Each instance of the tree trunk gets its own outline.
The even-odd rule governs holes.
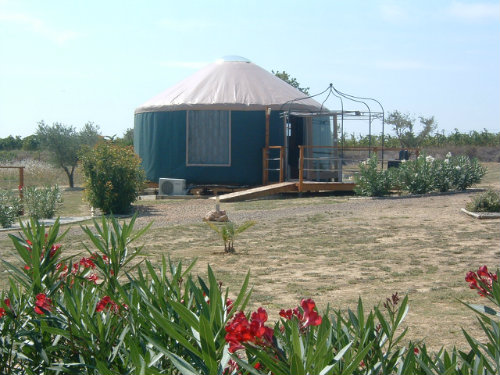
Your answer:
[[[64,166],[63,168],[68,177],[69,187],[72,188],[74,187],[74,172],[75,168],[74,165],[71,169],[71,171],[69,171],[67,167]]]

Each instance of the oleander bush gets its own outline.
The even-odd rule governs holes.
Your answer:
[[[387,195],[393,187],[394,181],[392,169],[380,170],[378,166],[378,159],[376,155],[359,164],[359,173],[355,177],[355,192],[360,195],[367,196],[380,196]]]
[[[110,142],[100,142],[94,148],[83,151],[81,157],[82,168],[85,180],[85,195],[87,200],[92,206],[100,209],[106,214],[112,213],[117,214],[128,213],[131,209],[131,205],[137,198],[143,186],[145,179],[144,171],[140,167],[140,159],[134,152],[132,147],[127,147],[116,145]]]
[[[2,228],[6,228],[10,227],[20,214],[21,206],[18,194],[12,191],[8,190],[0,190],[0,225]]]
[[[428,351],[424,342],[415,343],[407,339],[402,324],[409,310],[408,297],[400,298],[396,292],[383,303],[367,311],[360,297],[356,310],[319,312],[313,300],[304,298],[297,307],[279,310],[280,320],[271,325],[266,309],[260,307],[252,312],[244,312],[250,300],[249,273],[235,294],[222,285],[209,266],[207,279],[191,275],[193,263],[184,268],[182,264],[163,258],[158,268],[146,260],[141,263],[139,259],[143,247],[134,244],[149,227],[134,231],[135,215],[129,223],[103,218],[92,227],[81,227],[90,240],[84,246],[88,255],[83,257],[65,257],[62,243],[68,231],[60,234],[59,220],[48,230],[34,219],[22,227],[22,233],[10,237],[22,263],[21,267],[4,261],[10,275],[9,289],[1,292],[0,307],[0,374],[17,374],[260,374],[497,374],[499,370],[500,346],[500,294],[499,271],[492,273],[484,266],[466,275],[465,281],[496,308],[479,305],[467,305],[476,315],[486,336],[479,341],[463,331],[470,350],[466,351],[441,349],[437,354]]]
[[[359,164],[359,173],[355,178],[356,186],[355,190],[358,194],[366,196],[380,196],[389,194],[393,190],[398,190],[412,194],[426,194],[432,192],[446,192],[452,190],[460,191],[479,183],[486,172],[486,168],[480,165],[477,159],[466,156],[452,156],[449,152],[444,159],[436,159],[431,156],[420,155],[414,160],[402,161],[398,168],[382,169],[378,166],[378,160],[375,156]]]
[[[23,201],[22,201],[25,212],[28,216],[36,219],[49,218],[53,218],[57,210],[63,202],[62,198],[61,191],[58,185],[53,186],[38,187],[34,186],[27,186],[23,188]]]
[[[466,204],[466,209],[473,212],[500,212],[500,194],[492,189],[488,189],[488,190],[474,197],[471,201]]]

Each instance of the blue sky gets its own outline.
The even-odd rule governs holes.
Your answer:
[[[167,0],[135,1],[42,1],[0,0],[0,137],[11,135],[27,136],[35,132],[39,120],[47,123],[60,122],[80,128],[88,121],[98,124],[105,135],[120,135],[133,126],[134,108],[206,65],[225,55],[241,55],[268,70],[286,70],[313,93],[321,92],[331,83],[343,92],[379,99],[387,111],[398,110],[416,116],[435,116],[441,131],[500,130],[500,5],[498,1],[356,1],[339,0],[311,1],[171,1]],[[360,128],[354,127],[346,132],[365,132]],[[329,109],[336,109],[337,103],[328,103]]]

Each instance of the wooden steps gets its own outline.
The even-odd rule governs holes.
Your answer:
[[[263,197],[285,192],[299,192],[299,182],[292,181],[290,182],[286,182],[267,185],[222,195],[218,196],[221,202],[234,202],[241,201]],[[302,183],[302,192],[336,191],[353,191],[355,184],[351,182],[314,182],[308,181]],[[209,199],[216,199],[213,197]]]

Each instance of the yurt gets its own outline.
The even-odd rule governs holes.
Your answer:
[[[146,102],[135,110],[134,129],[134,145],[136,153],[142,158],[142,165],[149,180],[157,182],[161,178],[184,179],[188,185],[206,185],[210,184],[251,186],[263,184],[263,148],[269,146],[287,146],[287,178],[293,178],[297,170],[296,145],[306,142],[306,120],[298,118],[284,121],[283,112],[289,108],[288,103],[294,103],[293,109],[302,112],[318,112],[322,105],[314,100],[306,97],[303,93],[247,59],[232,56],[216,61]]]

